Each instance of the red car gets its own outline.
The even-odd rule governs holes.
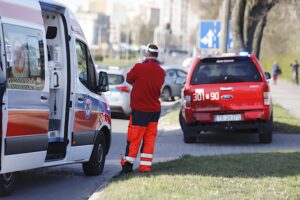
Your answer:
[[[271,99],[270,92],[270,88],[267,81],[270,77],[270,73],[264,73],[258,61],[254,55],[244,54],[235,54],[233,55],[208,57],[195,59],[189,72],[182,95],[182,104],[181,111],[179,116],[180,124],[184,134],[184,141],[187,143],[195,142],[199,133],[209,131],[227,131],[247,129],[255,130],[259,130],[259,139],[261,143],[272,143],[272,134],[273,120]]]

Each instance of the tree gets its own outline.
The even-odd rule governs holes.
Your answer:
[[[214,19],[218,18],[219,14],[219,10],[222,4],[222,1],[224,0],[190,0],[190,4],[191,2],[193,12],[198,13],[199,13],[199,18],[202,19]]]
[[[263,37],[263,32],[267,22],[267,16],[270,11],[280,0],[236,0],[233,10],[232,15],[233,30],[234,46],[234,51],[247,51],[255,54],[259,59],[261,42]]]

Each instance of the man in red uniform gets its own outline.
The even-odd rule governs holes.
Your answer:
[[[139,171],[142,172],[149,172],[151,168],[157,131],[158,120],[160,116],[161,108],[159,99],[161,94],[161,88],[164,82],[165,72],[161,67],[157,59],[159,51],[157,46],[153,44],[148,44],[145,54],[145,60],[141,63],[136,64],[127,75],[126,81],[134,86],[131,92],[131,101],[130,103],[132,112],[131,113],[127,137],[127,144],[125,156],[121,158],[122,172],[121,170],[120,175],[125,175],[131,173],[132,171],[133,164],[138,154],[142,140]]]

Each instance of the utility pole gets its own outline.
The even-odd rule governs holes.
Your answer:
[[[223,3],[223,10],[221,23],[222,23],[221,43],[220,48],[221,46],[221,52],[223,53],[227,53],[228,39],[228,37],[230,14],[231,0],[224,0]]]

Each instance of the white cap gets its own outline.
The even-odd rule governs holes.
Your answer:
[[[153,53],[159,53],[158,47],[157,49],[149,47],[155,44],[149,44],[148,44],[146,48],[147,51]],[[155,46],[156,46],[157,45],[155,45]]]

